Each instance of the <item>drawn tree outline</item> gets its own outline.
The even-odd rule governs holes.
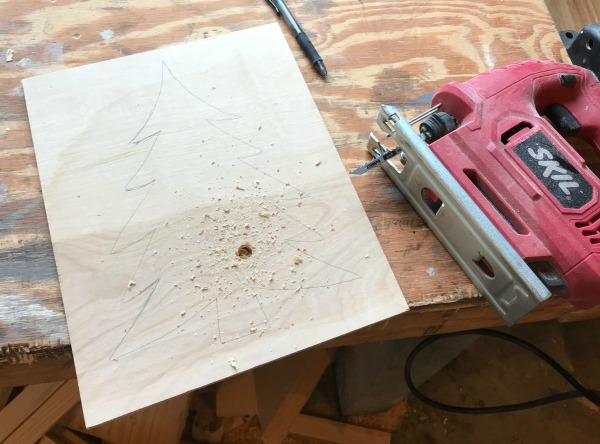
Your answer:
[[[216,333],[212,338],[222,344],[255,333],[258,327],[245,326],[236,334],[223,335],[224,310],[232,305],[217,294],[208,298],[202,298],[187,307],[185,318],[172,320],[172,326],[141,341],[137,338],[129,344],[136,331],[145,331],[144,319],[148,313],[160,310],[164,303],[159,293],[169,290],[161,287],[165,279],[160,276],[139,280],[138,274],[150,257],[154,239],[165,227],[155,226],[141,233],[134,229],[137,215],[149,203],[157,179],[146,171],[158,151],[169,149],[169,141],[163,123],[154,121],[162,106],[168,107],[169,98],[165,90],[175,87],[195,106],[200,106],[204,111],[209,110],[214,114],[204,120],[215,131],[202,137],[209,139],[216,134],[227,137],[237,149],[241,147],[245,150],[234,157],[262,180],[278,184],[286,190],[277,201],[267,201],[268,206],[280,214],[279,220],[283,219],[296,228],[290,237],[281,239],[278,243],[287,245],[291,250],[303,251],[302,245],[322,242],[325,237],[319,230],[286,213],[280,202],[308,201],[312,197],[289,183],[262,170],[254,161],[265,154],[264,150],[236,134],[226,125],[232,126],[230,122],[245,118],[241,115],[229,113],[211,104],[186,87],[174,74],[166,63],[162,61],[160,85],[153,106],[143,124],[127,144],[128,148],[139,150],[141,159],[133,175],[129,177],[123,189],[124,193],[135,193],[140,196],[137,205],[115,239],[110,251],[111,256],[140,251],[140,258],[131,274],[131,278],[121,297],[121,304],[129,306],[137,303],[137,312],[108,359],[117,360],[173,334],[180,334],[192,321],[196,321],[214,306],[216,318]],[[251,306],[247,311],[259,311],[263,312],[265,326],[261,326],[262,330],[270,327],[272,322],[265,311],[264,302],[254,291],[298,292],[297,288],[270,288],[258,285],[249,285],[252,296],[247,304]],[[337,285],[360,279],[360,274],[332,264],[304,251],[303,255],[318,263],[320,267],[330,267],[346,277],[326,285]],[[308,289],[327,286],[304,287]],[[200,244],[204,249],[208,246]],[[236,313],[230,316],[235,318]]]

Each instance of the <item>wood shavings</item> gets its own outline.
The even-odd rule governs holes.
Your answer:
[[[229,365],[234,369],[237,370],[237,365],[235,357],[230,357],[228,360]]]
[[[127,285],[128,289],[130,289],[137,284],[136,283],[136,282],[132,280],[131,279]]]
[[[180,316],[183,316],[181,317],[185,316],[186,312],[184,309],[182,312],[181,310]]]
[[[27,58],[23,58],[18,62],[16,64],[17,66],[24,69],[31,65],[32,63],[31,59]]]
[[[302,257],[301,257],[297,255],[294,258],[294,263],[295,265],[299,265],[299,264],[303,263],[303,261]]]
[[[195,266],[196,268],[200,268],[202,264],[201,263],[200,261],[196,261]]]
[[[261,211],[260,213],[259,211],[259,216],[263,218],[269,218],[271,214],[269,212],[265,211]]]
[[[321,160],[316,160],[314,163],[315,166],[317,166],[321,165]]]
[[[14,50],[11,48],[10,48],[6,50],[5,59],[6,62],[12,62],[13,60],[14,54]]]
[[[235,186],[236,190],[244,191],[245,190],[242,186],[238,185]]]

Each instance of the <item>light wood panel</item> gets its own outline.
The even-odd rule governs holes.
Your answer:
[[[79,381],[86,423],[90,426],[255,367],[405,311],[408,307],[280,30],[275,23],[206,40],[24,80],[25,95]]]

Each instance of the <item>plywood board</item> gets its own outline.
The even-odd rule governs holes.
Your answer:
[[[23,83],[50,230],[80,388],[85,419],[88,427],[246,370],[405,311],[406,303],[277,23],[217,37],[27,79]]]

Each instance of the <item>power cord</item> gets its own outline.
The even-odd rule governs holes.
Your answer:
[[[528,409],[560,401],[577,398],[584,397],[600,408],[600,391],[588,389],[584,386],[562,366],[547,354],[533,345],[515,336],[499,331],[487,329],[477,329],[469,331],[458,332],[428,337],[413,349],[406,361],[404,371],[405,380],[408,387],[414,396],[424,403],[435,408],[455,413],[472,414],[480,414],[503,413]],[[552,368],[572,386],[574,390],[547,396],[529,401],[511,404],[483,407],[465,407],[446,404],[432,399],[423,394],[415,385],[412,379],[412,370],[413,362],[420,353],[430,345],[444,339],[466,335],[476,335],[492,337],[512,343],[521,347],[537,356]]]

